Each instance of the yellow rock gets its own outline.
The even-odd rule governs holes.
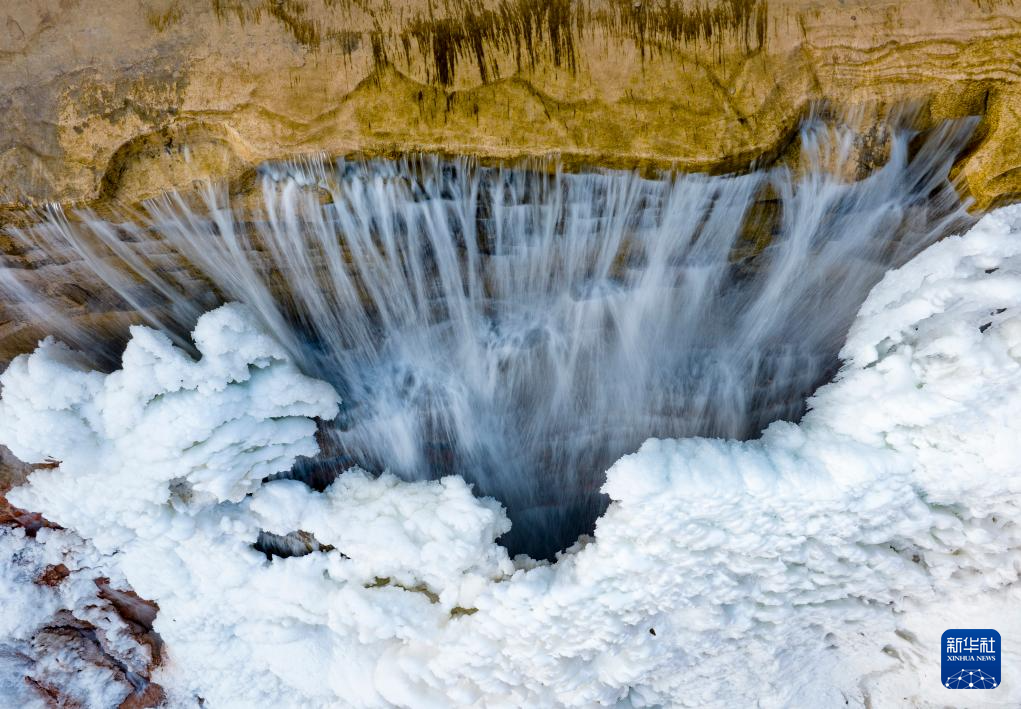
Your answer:
[[[37,216],[30,207],[49,201],[96,207],[139,200],[210,177],[230,180],[236,206],[260,209],[251,170],[261,161],[306,153],[390,155],[419,151],[468,154],[484,159],[512,159],[555,154],[569,167],[590,165],[727,172],[782,160],[798,165],[796,131],[803,116],[819,103],[835,110],[864,106],[856,178],[885,159],[881,114],[905,103],[917,108],[917,128],[925,129],[948,117],[981,116],[973,143],[954,168],[979,209],[1021,197],[1021,5],[1008,0],[408,0],[33,0],[0,5],[0,257],[65,316],[117,352],[138,314],[95,284],[44,268],[46,259],[3,228],[28,224]],[[0,303],[0,369],[17,353],[30,351],[51,326],[14,298]],[[741,239],[750,253],[768,243],[778,207],[767,195],[750,211]],[[25,475],[0,448],[0,492]]]
[[[8,5],[0,17],[0,204],[13,205],[51,200],[74,203],[103,199],[136,200],[205,176],[235,177],[259,161],[305,152],[388,154],[424,150],[503,159],[558,152],[569,165],[674,166],[689,170],[728,171],[771,160],[784,150],[801,116],[818,100],[837,106],[915,102],[923,107],[921,128],[948,116],[983,115],[975,149],[958,165],[980,207],[1021,193],[1018,78],[1021,54],[1021,6],[993,0],[675,0],[393,0],[383,3],[353,0],[40,0]]]

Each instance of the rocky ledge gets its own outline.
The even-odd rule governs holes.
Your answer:
[[[1021,6],[995,0],[602,0],[487,0],[480,1],[366,0],[42,0],[7,6],[0,17],[0,199],[10,220],[23,206],[48,201],[79,204],[107,200],[134,201],[209,175],[237,179],[262,160],[312,152],[340,155],[435,151],[501,159],[557,152],[566,163],[727,171],[767,162],[784,153],[803,114],[820,101],[832,106],[916,104],[920,129],[950,116],[981,115],[974,144],[958,165],[964,186],[982,208],[1021,194],[1021,62]]]

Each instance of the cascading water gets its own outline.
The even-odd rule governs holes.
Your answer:
[[[260,170],[265,206],[256,216],[231,207],[223,190],[208,188],[200,205],[174,194],[147,204],[145,213],[112,223],[86,211],[70,219],[54,207],[40,224],[14,233],[36,270],[4,268],[0,278],[9,299],[64,340],[99,355],[114,351],[93,317],[73,317],[36,291],[29,278],[59,267],[59,277],[93,290],[102,282],[105,302],[165,331],[187,347],[186,334],[199,314],[226,298],[254,307],[307,373],[333,382],[345,401],[340,417],[324,427],[324,455],[293,473],[317,484],[352,464],[416,479],[459,473],[507,506],[515,527],[505,542],[513,550],[547,558],[590,528],[604,504],[598,492],[606,466],[651,436],[751,437],[772,420],[800,418],[806,396],[833,372],[839,347],[857,307],[880,277],[966,218],[946,175],[971,130],[967,121],[946,125],[922,140],[905,131],[891,131],[886,165],[857,182],[841,176],[853,162],[854,134],[813,123],[803,128],[799,174],[779,168],[736,177],[672,176],[648,180],[624,171],[569,174],[542,169],[484,168],[465,160],[269,165]]]

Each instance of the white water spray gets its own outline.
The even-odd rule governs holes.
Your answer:
[[[946,176],[971,127],[948,123],[912,149],[910,133],[892,131],[887,164],[856,183],[839,177],[852,162],[853,134],[812,124],[802,130],[802,171],[778,169],[734,177],[676,176],[648,180],[624,171],[571,174],[423,158],[399,162],[274,164],[261,169],[264,209],[257,217],[231,207],[224,190],[208,188],[200,205],[174,194],[146,204],[146,213],[115,222],[84,212],[70,219],[53,207],[40,225],[14,233],[42,271],[53,263],[59,274],[188,344],[185,336],[199,314],[225,299],[247,302],[280,339],[306,373],[333,382],[345,401],[340,417],[325,428],[327,454],[293,473],[316,483],[353,464],[417,479],[457,472],[506,504],[515,523],[510,547],[547,557],[587,530],[604,505],[598,492],[605,467],[649,437],[751,437],[772,420],[800,418],[807,395],[832,374],[838,349],[860,302],[888,268],[899,266],[965,217]],[[108,339],[34,290],[24,270],[0,269],[0,287],[34,320],[83,350],[112,351]],[[747,239],[751,215],[777,214],[766,248]]]

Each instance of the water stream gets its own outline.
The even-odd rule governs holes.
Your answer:
[[[947,175],[971,128],[967,121],[950,124],[923,137],[891,128],[885,165],[856,181],[848,179],[860,143],[854,133],[812,122],[801,131],[801,169],[776,168],[739,176],[666,175],[652,179],[614,170],[565,175],[553,162],[525,167],[484,167],[469,161],[427,157],[358,163],[307,161],[266,165],[259,172],[264,201],[259,210],[231,204],[224,188],[209,185],[198,199],[169,194],[117,219],[49,208],[40,224],[12,233],[36,268],[0,268],[0,288],[23,316],[115,367],[117,347],[95,322],[132,320],[158,326],[187,347],[187,333],[200,313],[225,300],[241,300],[255,309],[307,373],[333,382],[345,400],[339,418],[322,426],[324,454],[291,473],[319,486],[352,464],[416,480],[458,473],[507,506],[515,528],[503,541],[513,550],[547,558],[589,530],[606,503],[598,491],[607,465],[651,436],[753,437],[772,420],[800,418],[808,395],[835,373],[838,351],[851,320],[872,284],[966,218]],[[39,284],[48,272],[87,291],[82,313],[70,310]]]

